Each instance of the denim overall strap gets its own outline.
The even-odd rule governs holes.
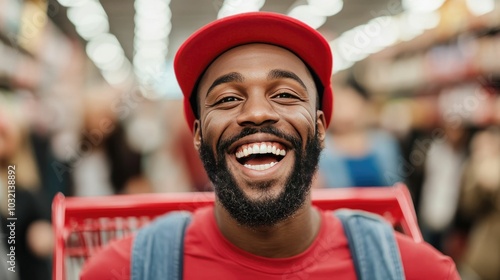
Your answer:
[[[405,280],[404,271],[397,243],[392,226],[386,222],[383,218],[371,213],[360,211],[343,209],[333,212],[341,221],[348,241],[356,272],[358,279],[363,280]]]
[[[134,239],[133,243],[131,261],[131,280],[181,280],[183,276],[183,255],[184,237],[186,229],[191,220],[191,213],[184,211],[172,212],[158,218],[150,224],[140,229]]]

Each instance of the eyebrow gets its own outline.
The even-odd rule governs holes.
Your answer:
[[[286,79],[290,79],[294,80],[300,84],[303,88],[303,89],[307,91],[307,88],[302,80],[294,73],[290,71],[279,69],[272,69],[268,74],[268,75],[267,79],[270,80],[281,79],[285,78]]]
[[[237,72],[230,72],[219,77],[215,80],[209,88],[206,95],[207,95],[217,86],[226,83],[236,82],[240,82],[240,83],[244,81],[244,79],[243,75]]]

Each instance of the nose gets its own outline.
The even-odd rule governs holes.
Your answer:
[[[237,117],[237,121],[240,126],[256,126],[275,123],[279,120],[279,115],[274,109],[271,103],[272,101],[268,100],[264,95],[258,94],[250,94],[249,96],[243,105],[240,113]]]

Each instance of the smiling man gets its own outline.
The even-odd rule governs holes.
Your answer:
[[[354,259],[341,219],[329,212],[323,212],[311,206],[310,187],[317,169],[326,129],[331,119],[333,99],[330,82],[332,67],[331,51],[327,42],[317,31],[300,22],[283,15],[259,12],[237,15],[213,22],[194,33],[181,47],[176,56],[175,67],[177,78],[185,97],[184,104],[186,118],[194,136],[194,142],[215,190],[216,200],[213,206],[201,209],[190,215],[179,213],[167,215],[142,230],[136,235],[114,242],[87,263],[80,279],[346,279],[360,279],[359,265]],[[394,239],[394,262],[387,265],[388,275],[379,268],[368,269],[370,279],[459,279],[453,262],[425,244],[418,244],[391,229],[389,238],[367,244],[366,250],[385,246]],[[385,257],[378,256],[365,259],[365,263],[372,264]]]

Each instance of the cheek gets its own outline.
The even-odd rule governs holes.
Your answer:
[[[227,119],[232,119],[226,117],[219,114],[215,114],[214,112],[209,112],[202,120],[201,125],[202,137],[202,141],[208,144],[215,150],[217,144],[220,140],[224,131],[225,131],[229,124]]]
[[[307,139],[310,133],[314,132],[316,125],[316,111],[308,108],[302,107],[296,108],[284,108],[279,112],[283,119],[293,127],[296,132],[300,135],[302,139]]]

